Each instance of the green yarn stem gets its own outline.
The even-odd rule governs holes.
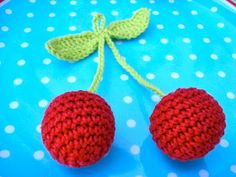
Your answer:
[[[105,22],[105,17],[101,14],[96,14],[93,20],[93,27],[96,34],[99,40],[98,41],[98,64],[96,73],[93,79],[93,81],[88,90],[89,91],[93,93],[97,90],[99,84],[102,78],[103,73],[104,69],[104,47],[105,41],[104,36],[105,30],[104,32]],[[101,20],[100,23],[100,27],[99,24],[99,20]]]
[[[151,90],[157,94],[162,97],[166,95],[158,88],[153,85],[147,81],[139,74],[128,64],[127,64],[125,60],[123,59],[122,58],[117,49],[115,46],[114,42],[111,39],[109,35],[106,35],[105,38],[107,43],[109,47],[112,51],[117,61],[122,67],[124,69],[139,83],[145,87]]]
[[[100,82],[101,81],[104,69],[104,42],[105,44],[104,38],[101,37],[99,41],[98,48],[98,63],[97,70],[92,83],[90,86],[91,87],[87,90],[93,93],[96,92],[97,89]]]

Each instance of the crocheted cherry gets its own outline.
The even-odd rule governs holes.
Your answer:
[[[177,89],[175,92],[171,93],[164,97],[162,99],[156,106],[150,118],[151,125],[150,126],[150,130],[153,139],[161,150],[172,158],[182,161],[193,160],[204,156],[215,147],[215,145],[219,143],[220,139],[223,135],[226,124],[225,123],[225,116],[222,109],[215,99],[203,90],[198,89],[194,88],[190,88],[186,89]]]
[[[113,114],[109,106],[104,99],[97,95],[86,91],[76,91],[72,92],[67,92],[55,98],[46,110],[42,123],[42,136],[43,142],[53,158],[62,164],[72,167],[84,167],[95,163],[103,157],[107,153],[111,146],[114,138],[115,124]]]
[[[46,47],[50,53],[61,59],[71,62],[79,61],[91,54],[98,48],[98,67],[92,83],[88,91],[79,91],[67,92],[55,98],[46,110],[42,123],[42,138],[44,144],[53,158],[62,164],[72,167],[84,167],[95,163],[103,157],[109,150],[113,142],[115,130],[115,124],[113,114],[109,106],[104,99],[93,93],[97,90],[98,85],[101,80],[104,68],[104,45],[106,41],[112,50],[118,62],[124,66],[122,57],[121,57],[112,40],[112,38],[120,39],[129,39],[134,38],[141,34],[148,26],[150,13],[148,9],[142,8],[136,12],[131,19],[111,23],[106,29],[105,26],[105,17],[101,14],[97,14],[94,16],[93,25],[94,32],[85,32],[80,34],[70,35],[53,39],[47,42]]]

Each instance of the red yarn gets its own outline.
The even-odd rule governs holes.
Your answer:
[[[76,91],[72,92],[67,92],[55,98],[46,110],[42,123],[42,136],[43,142],[53,158],[62,164],[72,167],[84,167],[95,163],[103,157],[107,153],[111,146],[114,138],[115,124],[113,114],[109,106],[104,99],[97,95],[86,91]]]
[[[219,142],[224,133],[224,129],[226,126],[225,120],[225,116],[221,107],[213,97],[208,94],[203,90],[198,89],[194,88],[189,88],[187,89],[178,89],[174,92],[169,94],[162,99],[159,104],[157,104],[150,118],[151,123],[150,127],[150,131],[153,139],[163,152],[167,154],[172,158],[182,161],[193,160],[202,157],[214,148]]]

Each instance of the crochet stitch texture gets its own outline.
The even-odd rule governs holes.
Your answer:
[[[80,34],[69,35],[56,38],[47,42],[46,47],[50,53],[61,59],[72,62],[78,61],[88,56],[94,52],[98,48],[98,44],[101,43],[101,39],[109,38],[122,39],[130,39],[135,38],[145,31],[149,23],[150,14],[149,10],[145,8],[142,8],[137,11],[134,14],[130,19],[113,22],[105,28],[105,17],[101,14],[96,14],[94,18],[93,25],[94,32],[84,32]],[[98,22],[100,19],[101,23],[99,25]]]
[[[189,88],[187,89],[177,89],[176,91],[165,96],[155,108],[150,118],[151,123],[150,127],[150,131],[153,139],[163,152],[167,154],[172,158],[182,161],[193,160],[202,157],[215,147],[219,142],[224,133],[224,128],[226,127],[225,120],[225,116],[222,109],[214,98],[208,94],[203,90],[198,89],[194,88]]]
[[[115,125],[113,114],[109,106],[104,99],[97,95],[86,91],[75,91],[71,92],[67,92],[55,98],[46,110],[42,123],[42,136],[43,142],[46,147],[54,159],[63,164],[72,167],[84,167],[93,164],[102,158],[108,151],[114,139]]]

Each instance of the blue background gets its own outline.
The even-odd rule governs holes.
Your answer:
[[[100,177],[187,177],[227,177],[236,176],[236,84],[236,12],[216,1],[195,0],[184,0],[171,3],[165,0],[129,0],[55,1],[24,0],[20,1],[13,0],[0,8],[0,177],[53,177],[91,176]],[[139,37],[130,41],[116,41],[116,45],[123,57],[144,77],[167,93],[171,92],[180,87],[195,87],[202,88],[215,97],[223,108],[226,115],[227,127],[219,145],[205,157],[198,160],[184,163],[172,160],[160,151],[152,140],[148,130],[149,124],[149,117],[154,107],[160,98],[150,91],[141,86],[134,80],[118,65],[109,49],[105,46],[105,72],[97,93],[107,100],[113,110],[116,121],[116,129],[115,140],[109,154],[96,164],[90,167],[79,169],[72,169],[61,165],[52,159],[42,143],[40,132],[40,124],[46,107],[54,97],[68,91],[80,89],[86,90],[90,84],[96,71],[96,52],[79,63],[72,64],[58,60],[47,52],[44,46],[47,40],[62,35],[79,33],[83,31],[92,30],[92,17],[95,12],[102,12],[106,17],[108,24],[112,21],[128,18],[140,7],[146,7],[152,10],[149,28]]]

